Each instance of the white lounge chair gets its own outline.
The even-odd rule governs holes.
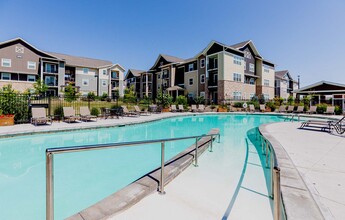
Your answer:
[[[49,121],[51,126],[52,123],[52,121],[51,117],[47,116],[46,117],[46,112],[45,108],[32,108],[32,114],[31,123],[35,125],[36,127],[39,124],[47,124]]]
[[[87,121],[85,122],[92,120],[92,119],[97,121],[97,116],[91,115],[89,108],[86,106],[81,106],[80,109],[80,116],[82,121]]]
[[[75,113],[75,110],[71,107],[63,107],[64,117],[64,121],[69,123],[73,122],[77,122],[76,121],[81,119],[79,115],[78,117]]]

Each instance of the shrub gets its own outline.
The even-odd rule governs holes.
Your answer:
[[[260,104],[264,104],[266,100],[265,101],[265,96],[263,94],[259,94],[261,95],[257,95],[259,96],[257,97]]]
[[[179,105],[183,105],[185,108],[188,104],[188,102],[187,97],[183,96],[184,95],[179,95],[176,99],[176,104]]]
[[[275,106],[279,106],[282,105],[282,104],[284,100],[284,99],[280,97],[276,97],[273,99],[274,103]]]
[[[335,106],[335,114],[337,115],[341,115],[343,112],[342,108],[339,106]]]
[[[205,104],[205,98],[202,96],[197,96],[194,100],[196,104]]]
[[[233,106],[237,108],[242,108],[243,106],[243,102],[235,102]]]
[[[57,117],[63,118],[64,115],[63,110],[63,106],[60,105],[55,108],[53,114],[54,112],[54,116],[59,116]]]
[[[87,95],[87,99],[91,101],[94,101],[96,97],[95,93],[93,92],[89,92]]]
[[[319,104],[315,105],[317,106],[316,112],[317,111],[318,114],[324,114],[322,113],[326,112],[327,108],[327,104],[322,103],[324,104]]]
[[[250,104],[254,105],[255,109],[259,109],[260,108],[260,104],[259,101],[251,101],[247,102],[248,107]]]
[[[276,110],[277,107],[276,107],[275,103],[271,101],[272,102],[268,102],[267,101],[266,106],[270,108],[272,112]]]
[[[109,98],[107,94],[108,93],[103,93],[101,97],[100,96],[101,101],[105,101]]]
[[[293,105],[294,104],[294,100],[293,96],[290,95],[287,100],[287,104],[289,105]]]
[[[157,97],[156,102],[164,108],[167,108],[171,106],[169,105],[171,105],[173,101],[173,97],[168,94],[163,94],[163,97],[162,94],[163,93],[159,92]]]
[[[94,107],[92,107],[90,113],[91,115],[95,116],[99,116],[100,112],[100,110],[98,108]]]

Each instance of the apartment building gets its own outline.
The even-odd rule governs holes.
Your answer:
[[[251,40],[229,46],[219,42],[212,41],[199,53],[193,57],[188,59],[184,59],[168,55],[160,54],[151,68],[147,71],[153,74],[153,89],[152,93],[154,98],[157,97],[158,92],[169,92],[174,96],[181,94],[187,95],[191,99],[202,95],[208,102],[219,103],[225,100],[236,100],[249,99],[256,95],[263,94],[266,99],[270,99],[274,98],[275,67],[273,63],[263,58],[259,53]]]
[[[281,71],[276,71],[275,74],[275,95],[276,97],[280,97],[286,99],[290,96],[293,95],[292,91],[298,89],[299,89],[299,83],[293,79],[291,75],[288,70],[285,70]]]
[[[120,96],[123,96],[123,82],[125,69],[118,64],[113,64],[109,61],[80,57],[57,53],[41,51],[19,37],[11,40],[0,43],[0,57],[1,61],[0,72],[1,76],[0,81],[0,87],[9,84],[16,90],[21,92],[32,89],[34,83],[40,78],[48,87],[47,95],[52,95],[54,96],[63,94],[64,88],[67,84],[72,84],[83,95],[93,91],[96,95],[108,94],[109,96],[114,95],[118,92]]]
[[[125,83],[127,87],[127,88],[134,87],[134,89],[136,93],[138,98],[144,98],[145,96],[148,97],[152,98],[152,74],[144,70],[129,69],[126,75],[125,79]]]

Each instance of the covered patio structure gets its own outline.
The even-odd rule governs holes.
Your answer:
[[[306,96],[310,95],[314,97],[312,99],[310,104],[313,105],[317,104],[324,103],[330,104],[334,106],[336,105],[342,108],[343,112],[345,112],[345,84],[336,83],[332,82],[325,81],[321,81],[310,85],[293,91],[293,92],[296,96],[296,98],[300,100],[302,96]]]
[[[175,86],[170,87],[165,90],[168,91],[169,94],[174,97],[174,99],[179,96],[179,92],[180,90],[181,92],[180,94],[183,95],[184,95],[184,91],[185,89],[181,87],[175,85]]]

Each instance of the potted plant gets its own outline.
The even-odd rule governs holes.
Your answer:
[[[3,114],[2,110],[0,110],[0,126],[7,126],[14,125],[14,115],[12,114]]]
[[[220,106],[219,104],[218,111],[219,112],[228,112],[228,108],[226,104],[221,104]]]

